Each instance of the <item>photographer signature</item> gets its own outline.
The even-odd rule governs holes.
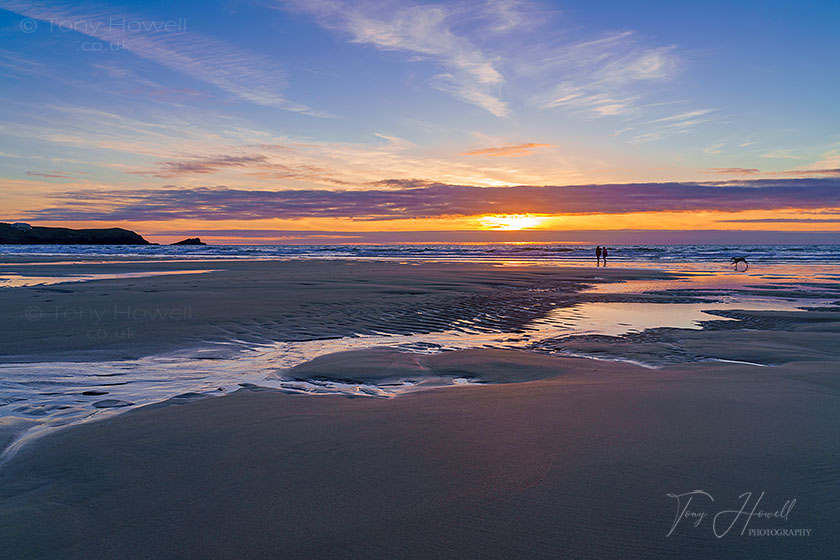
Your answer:
[[[775,519],[787,521],[792,510],[797,503],[796,499],[788,499],[780,509],[770,510],[758,509],[765,495],[763,491],[753,500],[753,492],[746,492],[737,497],[741,500],[740,507],[733,509],[725,509],[718,511],[711,517],[709,512],[692,506],[695,499],[699,502],[704,501],[715,502],[714,498],[709,493],[702,490],[696,490],[680,494],[667,493],[667,496],[676,500],[676,516],[670,530],[666,536],[671,536],[682,521],[692,522],[695,527],[699,527],[707,518],[711,519],[712,531],[717,538],[724,538],[741,519],[743,523],[740,534],[745,535],[751,521],[755,518],[769,520]]]

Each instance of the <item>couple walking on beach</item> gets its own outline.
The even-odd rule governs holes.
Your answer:
[[[595,248],[596,260],[596,266],[600,266],[601,258],[603,258],[603,265],[606,266],[608,251],[606,246],[602,247],[600,245]]]

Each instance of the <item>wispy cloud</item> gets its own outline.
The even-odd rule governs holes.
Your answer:
[[[759,157],[773,159],[802,159],[801,157],[792,153],[792,150],[786,149],[779,149],[763,154]]]
[[[107,149],[106,156],[119,149],[120,159],[106,157],[102,165],[130,174],[133,185],[137,177],[182,178],[195,185],[195,179],[214,174],[213,182],[261,187],[277,187],[277,180],[283,180],[283,186],[313,188],[324,186],[349,185],[364,187],[381,179],[385,169],[392,178],[427,177],[441,182],[494,186],[528,183],[571,182],[582,173],[577,169],[584,164],[568,156],[554,158],[550,170],[546,170],[537,157],[513,165],[504,157],[487,158],[480,167],[462,156],[460,150],[447,150],[441,153],[430,153],[407,139],[387,133],[375,133],[364,142],[328,142],[306,137],[286,137],[273,135],[227,123],[224,132],[214,135],[203,129],[200,115],[192,115],[184,122],[157,121],[150,119],[142,123],[107,113],[66,108],[60,115],[73,117],[59,129],[50,128],[31,130],[32,136],[63,144]],[[505,151],[513,152],[540,151],[538,144],[511,148],[502,138],[476,138],[477,146],[496,146],[500,156]],[[96,132],[90,131],[83,137],[73,132],[87,121],[97,123]],[[9,131],[21,135],[20,126]],[[8,130],[0,123],[0,134]]]
[[[836,168],[840,168],[840,149],[834,149],[823,153],[820,160],[814,163],[811,167],[817,169]]]
[[[31,171],[27,171],[24,173],[28,176],[32,176],[46,178],[54,178],[71,179],[75,177],[67,173],[59,171],[37,172]]]
[[[465,152],[464,155],[497,157],[502,156],[523,156],[530,155],[536,148],[553,147],[553,144],[533,143],[525,143],[515,145],[483,148]]]
[[[453,29],[454,14],[446,5],[397,5],[389,3],[353,3],[340,0],[314,2],[309,0],[289,1],[285,5],[313,15],[321,25],[347,33],[354,43],[371,45],[379,49],[405,52],[420,58],[438,62],[446,70],[435,77],[434,83],[437,88],[500,117],[507,116],[509,112],[508,104],[499,97],[499,88],[504,80],[497,67],[497,60],[485,54],[469,39]],[[502,22],[501,26],[510,29],[516,26],[514,3],[508,2],[503,6],[493,3]]]
[[[686,111],[651,120],[646,123],[648,131],[638,135],[632,139],[632,143],[640,143],[658,140],[670,135],[687,133],[697,126],[704,123],[710,122],[709,114],[714,112],[716,109],[700,109],[696,110]],[[723,144],[719,144],[708,147],[706,153],[713,155],[718,153]]]
[[[261,144],[239,147],[236,155],[189,155],[179,159],[166,159],[158,161],[150,168],[127,170],[127,173],[168,179],[182,177],[186,178],[198,175],[206,175],[235,170],[252,179],[305,181],[316,184],[341,185],[345,186],[359,183],[358,179],[354,181],[341,179],[342,172],[313,163],[315,158],[307,157],[291,147],[280,144]]]
[[[489,0],[484,3],[485,16],[490,23],[489,30],[498,33],[508,33],[516,31],[521,31],[536,27],[544,20],[544,11],[531,3],[520,0]]]
[[[224,155],[219,156],[200,158],[191,158],[179,161],[165,161],[158,164],[156,170],[136,171],[129,171],[133,174],[148,175],[163,178],[171,178],[186,175],[214,173],[224,168],[237,167],[244,167],[255,164],[266,163],[267,157],[263,155],[243,156],[236,156]]]
[[[613,116],[632,112],[641,98],[639,94],[627,93],[637,84],[670,78],[676,72],[678,60],[672,46],[645,46],[633,32],[622,32],[607,35],[601,38],[556,46],[536,46],[526,53],[530,58],[518,64],[519,72],[526,76],[548,76],[556,79],[556,84],[534,97],[535,104],[543,109],[564,108],[583,111],[595,116]]]
[[[796,176],[804,177],[815,176],[840,176],[840,168],[826,169],[810,169],[807,168],[803,169],[797,169],[778,172],[773,173],[777,175]]]
[[[697,121],[698,117],[701,117],[713,111],[713,109],[703,109],[697,110],[683,112],[660,118],[649,121],[652,123],[673,123],[679,127],[685,123],[692,123]]]
[[[99,220],[154,221],[178,219],[214,220],[294,219],[312,217],[348,218],[360,220],[402,219],[506,213],[567,214],[613,214],[663,211],[676,212],[838,208],[840,204],[840,183],[835,179],[782,179],[778,180],[745,181],[738,184],[663,183],[529,187],[525,186],[488,188],[434,183],[417,186],[416,181],[406,182],[407,188],[398,188],[400,181],[391,181],[391,189],[351,190],[248,190],[219,187],[144,189],[130,191],[106,190],[72,191],[58,196],[59,205],[30,212],[29,217],[54,220]]]
[[[760,169],[754,168],[750,168],[731,167],[727,168],[709,168],[704,171],[710,173],[723,174],[748,175],[761,173]]]
[[[242,100],[258,104],[316,116],[330,116],[304,105],[289,101],[281,93],[286,86],[285,72],[271,59],[184,29],[170,29],[156,28],[159,23],[137,15],[121,12],[114,8],[87,8],[83,6],[34,1],[0,0],[0,8],[52,25],[60,21],[65,27],[128,51],[140,57],[214,86]],[[140,31],[130,30],[119,22],[133,22],[141,24]]]
[[[588,113],[595,116],[608,116],[617,115],[629,112],[638,100],[639,96],[623,97],[605,93],[594,93],[582,86],[567,84],[560,84],[544,101],[540,102],[540,107],[544,109],[551,109],[561,107],[572,110],[576,110]]]
[[[725,146],[725,142],[719,142],[707,147],[703,149],[703,152],[708,155],[717,155],[721,153],[721,149]]]
[[[431,80],[434,87],[498,116],[510,116],[520,101],[544,110],[558,110],[598,117],[627,116],[646,113],[645,96],[652,91],[644,84],[656,84],[674,78],[682,63],[674,45],[653,44],[634,31],[622,31],[581,39],[581,30],[573,27],[573,22],[561,19],[558,12],[547,5],[513,0],[465,1],[423,4],[410,0],[375,2],[344,0],[276,0],[279,7],[310,14],[324,27],[345,34],[351,42],[408,54],[410,61],[432,61],[444,69]],[[565,39],[574,35],[578,40]]]
[[[807,168],[778,171],[762,171],[756,168],[748,168],[733,167],[729,168],[709,168],[704,170],[704,172],[722,174],[745,175],[761,175],[767,177],[799,177],[840,176],[840,168],[824,169],[815,169]]]
[[[44,64],[38,61],[23,57],[16,53],[4,49],[0,49],[0,75],[12,77],[22,74],[45,76],[50,74]]]

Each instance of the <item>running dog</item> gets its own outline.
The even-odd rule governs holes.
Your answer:
[[[738,263],[744,262],[745,266],[745,271],[748,270],[749,265],[745,257],[733,257],[731,258],[731,262],[737,269]]]

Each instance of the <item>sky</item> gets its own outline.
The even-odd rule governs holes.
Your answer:
[[[835,66],[840,59],[839,2],[667,2],[474,0],[443,2],[313,0],[76,2],[0,0],[0,220],[69,227],[127,227],[156,242],[169,242],[198,233],[207,241],[222,243],[295,243],[517,240],[586,242],[605,231],[643,242],[660,242],[677,230],[677,238],[734,242],[748,237],[773,242],[840,239],[840,75]]]

